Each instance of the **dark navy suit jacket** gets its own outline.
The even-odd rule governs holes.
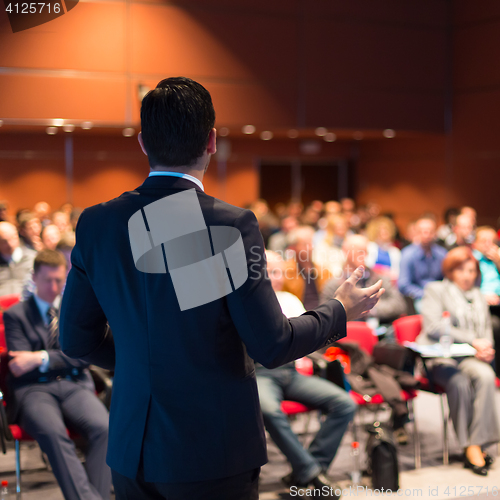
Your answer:
[[[72,264],[61,306],[60,331],[62,349],[68,356],[85,359],[94,364],[115,369],[107,462],[110,467],[126,477],[135,478],[142,454],[145,481],[154,482],[191,482],[232,476],[261,466],[267,461],[265,437],[255,377],[254,360],[269,368],[276,367],[323,347],[326,343],[345,336],[346,315],[342,304],[333,299],[297,318],[288,319],[284,316],[267,275],[263,241],[256,218],[251,211],[233,206],[206,194],[190,180],[175,177],[151,176],[141,186],[110,201],[87,208],[81,215],[76,230],[76,245],[72,253]],[[128,221],[137,210],[161,198],[194,188],[207,226],[230,226],[238,229],[242,235],[249,276],[244,284],[225,297],[181,312],[170,275],[144,273],[135,268],[128,233]]]
[[[48,372],[42,373],[36,368],[19,377],[9,376],[9,389],[13,392],[9,396],[8,412],[10,421],[15,422],[18,412],[24,398],[31,388],[36,384],[38,390],[45,390],[51,382],[41,384],[38,380],[43,377],[65,376],[71,374],[74,368],[80,369],[80,374],[74,381],[94,392],[95,388],[90,372],[85,368],[90,364],[85,361],[72,359],[65,355],[58,349],[47,349],[49,333],[41,315],[33,295],[25,301],[18,303],[4,312],[5,335],[8,351],[35,351],[46,350],[49,356]]]

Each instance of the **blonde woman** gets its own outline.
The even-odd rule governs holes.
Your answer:
[[[369,222],[366,230],[367,236],[370,241],[368,245],[368,254],[366,258],[366,265],[380,274],[389,275],[391,279],[397,279],[399,275],[401,255],[400,250],[394,245],[394,241],[396,233],[396,227],[393,221],[389,217],[380,216]]]

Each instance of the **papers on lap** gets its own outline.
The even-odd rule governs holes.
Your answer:
[[[405,346],[418,353],[423,357],[430,358],[443,357],[443,351],[442,346],[438,343],[427,345],[423,345],[412,342],[404,342]],[[464,343],[455,343],[451,345],[451,357],[455,357],[474,356],[477,351],[470,344]]]

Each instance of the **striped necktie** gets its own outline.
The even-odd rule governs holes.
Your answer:
[[[53,349],[57,347],[58,341],[58,311],[52,305],[47,312],[48,324],[49,335],[49,339],[47,345],[47,349]]]

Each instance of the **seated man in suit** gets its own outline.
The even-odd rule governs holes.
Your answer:
[[[38,442],[42,450],[47,456],[65,499],[70,500],[102,500],[110,497],[111,485],[111,472],[105,461],[108,436],[108,411],[96,396],[94,384],[85,362],[68,358],[61,352],[58,337],[58,310],[60,295],[66,280],[66,259],[61,253],[51,250],[44,250],[38,253],[34,261],[33,280],[36,286],[35,294],[25,301],[15,305],[4,313],[6,341],[10,356],[9,367],[10,372],[9,383],[12,399],[9,406],[9,419],[15,421]],[[67,426],[88,440],[85,469],[77,456],[74,444],[67,434]]]
[[[355,412],[356,406],[347,392],[338,386],[324,379],[304,376],[297,372],[293,362],[274,369],[268,369],[256,363],[256,372],[260,403],[266,428],[275,443],[291,464],[293,470],[291,474],[282,479],[287,486],[307,487],[311,485],[321,491],[323,486],[336,489],[325,474],[337,451],[345,431]],[[281,402],[286,398],[323,411],[327,416],[307,451],[301,444],[290,426],[288,418],[281,410]],[[285,264],[278,253],[266,251],[268,274],[284,314],[288,317],[297,317],[306,312],[302,303],[294,294],[283,291]]]

